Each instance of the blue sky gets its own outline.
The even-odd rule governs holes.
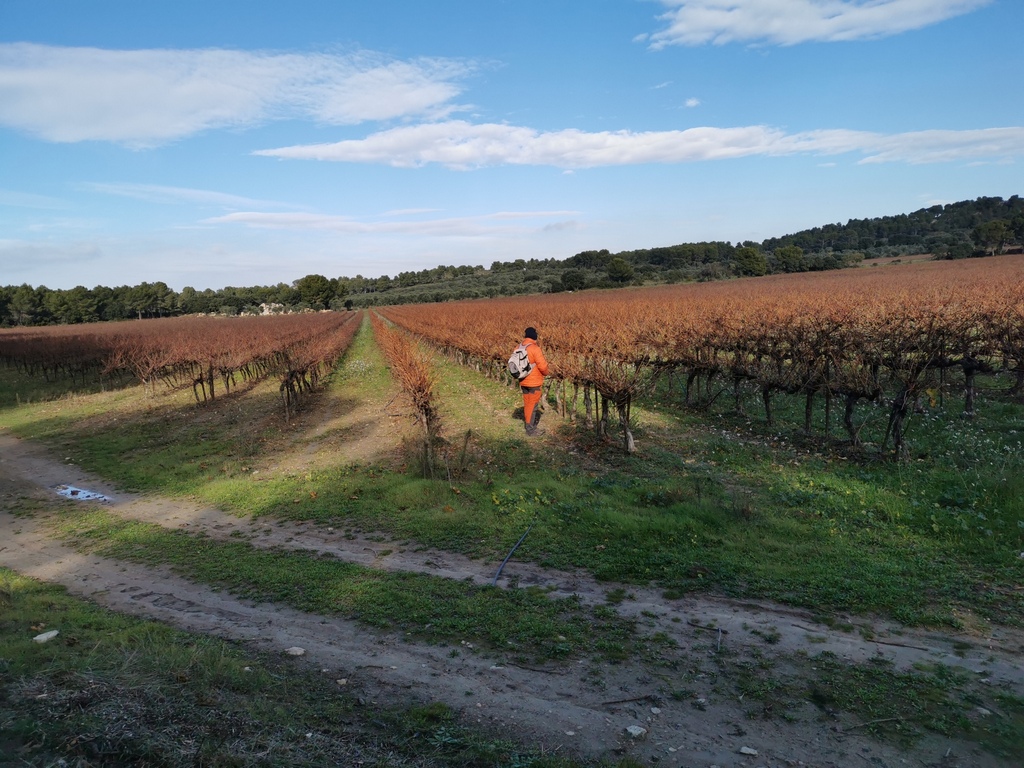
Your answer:
[[[822,224],[912,211],[937,203],[1023,193],[1024,103],[1023,0],[293,0],[288,3],[229,0],[0,0],[0,283],[66,288],[162,281],[177,290],[290,283],[308,274],[372,277],[438,266],[569,256],[586,249],[624,250],[706,240],[757,241]]]

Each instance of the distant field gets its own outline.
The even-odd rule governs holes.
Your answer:
[[[860,266],[864,267],[883,266],[895,264],[909,264],[933,260],[935,255],[928,253],[894,257],[885,257],[866,259],[861,262]]]

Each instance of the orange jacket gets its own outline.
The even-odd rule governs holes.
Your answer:
[[[528,338],[524,338],[522,343],[526,346],[528,358],[533,367],[530,373],[522,380],[519,383],[521,387],[538,387],[543,385],[544,378],[549,372],[549,367],[545,357],[539,345],[535,340]]]

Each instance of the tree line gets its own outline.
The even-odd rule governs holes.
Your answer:
[[[398,304],[434,302],[639,285],[714,281],[733,277],[830,270],[853,266],[868,258],[929,253],[942,260],[999,254],[1024,248],[1024,200],[1015,195],[1006,200],[995,196],[929,207],[911,213],[825,225],[760,242],[698,242],[612,253],[608,249],[583,251],[565,259],[520,259],[492,262],[490,267],[446,265],[378,277],[308,275],[288,284],[199,290],[188,286],[178,293],[161,282],[127,286],[52,290],[44,286],[0,286],[0,326],[67,324],[199,314],[214,315],[263,314],[325,309],[340,310]]]
[[[996,254],[1009,244],[1020,245],[1024,240],[1024,200],[1015,195],[1004,201],[1001,197],[980,197],[975,200],[932,206],[907,214],[870,219],[852,219],[845,225],[826,225],[779,238],[766,239],[762,245],[768,251],[782,246],[797,246],[809,252],[864,250],[898,247],[910,248],[919,253],[933,253],[939,258],[961,258],[983,253]]]

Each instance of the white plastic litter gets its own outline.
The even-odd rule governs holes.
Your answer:
[[[108,496],[95,492],[67,485],[58,485],[55,489],[58,494],[70,499],[86,501],[111,501]]]

